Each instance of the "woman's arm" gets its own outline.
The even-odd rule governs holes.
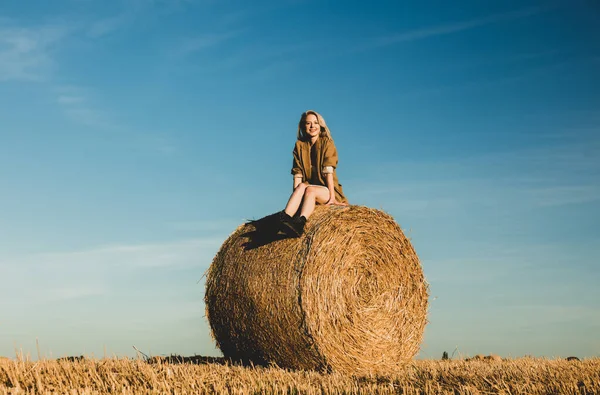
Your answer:
[[[293,190],[295,190],[302,182],[302,178],[303,180],[302,174],[295,174],[293,177]]]
[[[332,204],[336,204],[335,194],[333,177],[333,173],[326,173],[325,175],[325,179],[326,185],[329,191],[330,196],[329,201],[325,204],[329,205]]]
[[[291,172],[293,176],[293,191],[302,183],[303,179],[302,163],[300,157],[300,147],[297,141],[293,151],[293,163],[292,167]]]

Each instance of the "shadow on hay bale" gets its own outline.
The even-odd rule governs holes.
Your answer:
[[[205,301],[207,316],[216,342],[226,358],[263,365],[274,364],[284,368],[299,369],[332,370],[355,374],[390,374],[411,360],[418,352],[426,322],[428,288],[417,256],[412,246],[392,217],[380,211],[359,206],[318,206],[309,221],[303,238],[289,238],[277,232],[276,216],[272,215],[240,226],[222,245],[207,273]]]
[[[255,221],[250,221],[251,228],[239,236],[248,240],[243,244],[244,250],[249,250],[264,246],[275,241],[282,240],[289,237],[280,231],[279,218],[278,212]]]

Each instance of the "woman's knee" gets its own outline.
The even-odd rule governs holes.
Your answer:
[[[318,192],[318,187],[314,187],[308,186],[310,187],[307,187],[305,192],[304,195],[313,198],[315,198]]]
[[[307,188],[307,184],[303,182],[304,183],[300,183],[294,190],[295,192],[302,193],[303,193],[303,195]]]

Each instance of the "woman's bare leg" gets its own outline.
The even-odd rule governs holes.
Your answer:
[[[328,202],[329,198],[329,191],[325,188],[319,187],[309,186],[304,193],[304,198],[302,204],[301,215],[308,219],[313,212],[317,202],[323,204]]]
[[[307,183],[300,183],[294,190],[292,194],[289,199],[284,211],[290,216],[294,216],[298,210],[303,199],[305,192],[307,188]]]

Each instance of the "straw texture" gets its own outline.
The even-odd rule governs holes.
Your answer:
[[[289,238],[277,232],[277,214],[241,225],[222,245],[207,273],[205,300],[207,317],[218,346],[227,358],[262,364],[273,363],[283,368],[331,370],[353,374],[392,374],[418,353],[426,322],[428,289],[418,258],[412,246],[392,217],[381,211],[360,206],[318,206],[306,225],[306,233],[300,238]]]

